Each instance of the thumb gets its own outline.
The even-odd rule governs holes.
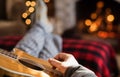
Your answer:
[[[51,58],[48,60],[51,65],[57,68],[60,68],[60,65],[63,64],[59,61],[55,59]]]

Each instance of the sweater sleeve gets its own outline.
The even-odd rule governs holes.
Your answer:
[[[95,73],[81,65],[79,66],[72,66],[67,69],[65,73],[65,77],[97,77],[95,74]]]

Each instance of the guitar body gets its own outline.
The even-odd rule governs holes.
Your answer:
[[[18,49],[14,49],[14,52],[13,53],[7,52],[3,50],[1,52],[1,48],[0,50],[0,77],[62,77],[62,74],[56,70],[53,70],[51,65],[46,61],[45,60],[34,57]],[[6,53],[3,53],[4,52]]]

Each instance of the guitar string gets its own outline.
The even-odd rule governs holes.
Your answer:
[[[7,56],[12,58],[17,59],[17,55],[12,53],[13,52],[9,52],[6,50],[0,49],[0,53]]]
[[[52,73],[54,75],[58,77],[62,77],[62,73],[61,73],[55,69],[50,68],[46,66],[45,65],[46,68],[42,71]]]
[[[43,71],[47,73],[50,73],[56,76],[57,74],[58,77],[62,77],[62,74],[55,69],[50,68],[46,66],[44,67],[46,67]],[[7,51],[7,50],[0,49],[0,54],[2,54],[12,58],[17,59],[17,55]],[[43,64],[43,66],[44,66],[44,65]]]

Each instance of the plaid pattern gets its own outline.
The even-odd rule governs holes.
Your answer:
[[[87,67],[95,72],[98,77],[117,77],[118,73],[118,68],[116,62],[115,56],[115,52],[112,47],[106,44],[100,42],[90,41],[83,40],[73,39],[63,39],[63,52],[69,53],[73,54],[80,64],[81,64]],[[12,50],[14,47],[23,36],[3,36],[5,37],[0,37],[0,48],[2,48],[8,50]],[[114,76],[111,76],[112,75]]]
[[[4,36],[0,37],[0,48],[5,49],[11,51],[18,42],[22,37],[23,36]]]
[[[65,39],[64,37],[63,42],[63,52],[69,53],[74,55],[76,59],[77,59],[79,63],[94,71],[98,77],[117,77],[118,73],[118,69],[115,57],[115,52],[111,46],[101,42],[92,41],[73,39]]]

